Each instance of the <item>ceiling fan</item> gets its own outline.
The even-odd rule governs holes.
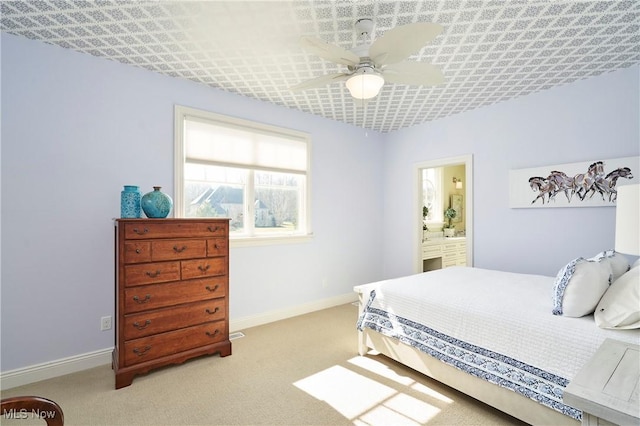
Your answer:
[[[404,61],[411,55],[438,36],[443,30],[442,26],[434,23],[418,22],[396,27],[387,31],[372,43],[367,40],[373,28],[373,21],[369,19],[359,19],[355,24],[356,33],[366,41],[350,50],[327,43],[320,39],[309,36],[302,37],[300,43],[302,48],[324,59],[347,66],[348,72],[320,76],[291,87],[291,91],[299,91],[319,87],[339,81],[344,81],[352,97],[358,100],[367,100],[377,96],[385,82],[390,83],[412,85],[439,85],[445,80],[439,68],[431,64],[423,62]]]

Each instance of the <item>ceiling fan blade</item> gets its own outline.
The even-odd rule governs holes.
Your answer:
[[[324,42],[324,41],[314,37],[305,36],[301,38],[300,43],[301,47],[310,53],[314,54],[329,61],[349,66],[349,65],[354,66],[359,63],[360,59],[357,55],[352,52],[335,45]]]
[[[414,62],[407,61],[385,66],[382,71],[383,76],[386,82],[411,85],[426,85],[431,86],[440,84],[444,82],[444,76],[441,70],[436,66],[429,63],[421,62]]]
[[[369,53],[370,57],[376,65],[380,65],[397,63],[404,60],[421,49],[424,45],[437,37],[442,32],[443,28],[440,24],[421,22],[416,22],[391,29],[385,32],[382,36],[375,40],[370,48]]]
[[[337,74],[324,75],[313,79],[311,79],[303,82],[290,88],[291,91],[300,91],[313,88],[321,87],[329,84],[347,79],[351,74],[341,73]]]

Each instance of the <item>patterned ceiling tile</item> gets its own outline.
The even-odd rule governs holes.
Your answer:
[[[640,63],[640,1],[634,0],[386,0],[198,1],[58,0],[46,1],[3,0],[0,4],[0,27],[2,31],[202,84],[343,122],[383,132],[389,132],[627,67]],[[407,60],[434,63],[444,72],[445,83],[434,88],[385,83],[379,95],[362,107],[353,101],[342,82],[294,93],[288,88],[305,80],[328,74],[346,72],[346,68],[306,53],[298,44],[302,35],[313,36],[346,49],[361,43],[353,28],[358,18],[372,18],[374,22],[373,40],[389,29],[414,22],[437,22],[444,27],[443,33]]]

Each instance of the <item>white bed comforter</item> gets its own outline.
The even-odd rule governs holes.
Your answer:
[[[562,393],[568,382],[592,356],[606,337],[640,345],[640,330],[605,330],[597,327],[592,315],[580,318],[569,318],[552,314],[552,301],[553,277],[505,272],[468,267],[454,267],[380,282],[359,287],[371,296],[358,322],[358,328],[367,327],[396,338],[469,373],[511,389],[575,418],[580,419],[581,413],[562,404]]]

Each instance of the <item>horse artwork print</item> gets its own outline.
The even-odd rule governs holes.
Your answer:
[[[637,183],[640,166],[640,157],[626,157],[622,158],[581,163],[572,163],[543,168],[536,168],[511,170],[509,179],[510,191],[510,207],[514,208],[531,207],[573,207],[614,206],[617,196],[617,186],[628,184]]]

